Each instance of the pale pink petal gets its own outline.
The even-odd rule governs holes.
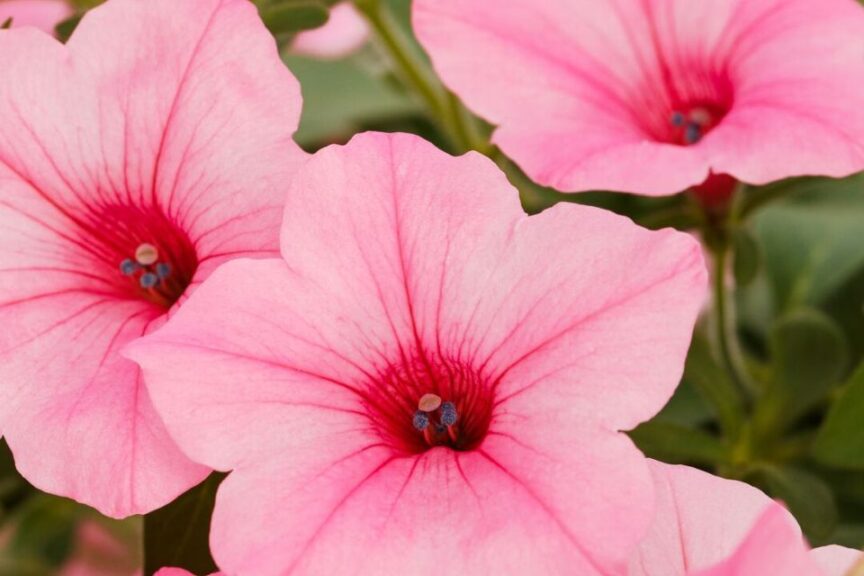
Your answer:
[[[600,558],[619,555],[615,547],[633,536],[618,534],[615,528],[638,531],[627,523],[650,513],[650,503],[626,490],[618,493],[618,515],[610,515],[604,498],[612,492],[598,485],[604,482],[635,488],[636,482],[625,477],[644,470],[632,447],[608,436],[593,440],[592,446],[574,447],[574,460],[569,463],[544,455],[529,455],[529,463],[499,462],[475,452],[461,454],[437,448],[416,459],[396,458],[381,449],[372,449],[333,459],[333,455],[318,455],[310,445],[300,458],[260,463],[233,473],[220,490],[211,533],[211,546],[218,564],[228,573],[274,576],[290,572],[297,574],[335,574],[348,565],[355,574],[592,574],[610,573],[593,562]],[[584,457],[586,466],[600,465],[592,480],[576,461]],[[341,436],[328,439],[331,444],[341,441]],[[275,498],[260,498],[265,491]]]
[[[732,72],[736,78],[735,106],[719,127],[704,140],[705,150],[715,171],[729,173],[748,183],[762,184],[788,177],[813,174],[842,177],[864,168],[864,110],[861,87],[864,82],[864,10],[856,1],[832,0],[826,2],[762,0],[758,2],[741,2],[741,12],[728,32]]]
[[[773,502],[767,495],[745,483],[720,478],[690,467],[669,465],[654,461],[649,461],[657,496],[657,512],[647,536],[642,542],[636,554],[631,558],[628,576],[686,576],[694,571],[713,566],[730,556],[744,540],[759,517]],[[794,519],[787,515],[787,521],[795,527]]]
[[[262,25],[254,7],[244,0],[112,0],[88,13],[65,48],[43,34],[25,29],[0,32],[0,188],[3,200],[0,207],[0,323],[8,327],[0,336],[0,426],[24,475],[38,487],[85,502],[114,517],[146,512],[166,503],[205,477],[208,470],[185,459],[174,445],[152,407],[135,365],[118,356],[117,349],[161,323],[165,311],[122,291],[118,264],[140,242],[177,240],[197,261],[184,297],[220,263],[237,256],[274,254],[285,183],[302,155],[290,139],[299,117],[299,87],[280,62],[273,39]]]
[[[163,568],[156,572],[154,576],[196,576],[192,574],[192,573],[180,568],[167,567]],[[214,572],[208,576],[224,576],[222,572]]]
[[[855,576],[850,573],[853,568],[864,566],[864,554],[861,550],[857,550],[837,545],[830,545],[813,549],[810,554],[811,557],[822,570],[824,576]]]
[[[730,558],[711,568],[692,572],[693,576],[765,576],[771,574],[790,576],[826,576],[814,561],[797,525],[789,521],[789,514],[780,504],[772,504],[763,512],[750,532]]]
[[[324,26],[298,34],[291,46],[292,52],[323,58],[338,58],[348,55],[363,46],[369,38],[370,32],[368,24],[353,5],[349,2],[344,2],[333,7],[330,12],[330,18]]]
[[[512,0],[504,3],[493,0],[419,0],[414,3],[414,27],[441,77],[473,109],[499,127],[493,140],[537,181],[567,191],[609,189],[653,195],[674,193],[702,182],[711,170],[755,183],[801,174],[845,175],[864,168],[864,100],[859,89],[864,79],[864,58],[860,58],[864,11],[853,0],[831,0],[815,3],[810,0],[719,0],[705,3],[686,0]],[[694,146],[681,146],[680,135],[670,136],[672,111],[704,106],[717,107],[712,130]]]
[[[211,545],[219,565],[230,573],[321,574],[348,561],[389,574],[398,567],[417,575],[438,573],[443,561],[453,574],[541,568],[541,572],[598,574],[620,570],[650,521],[653,498],[646,462],[618,428],[634,425],[664,405],[677,381],[706,282],[698,245],[683,233],[643,231],[624,218],[589,208],[563,204],[536,218],[522,213],[516,192],[489,160],[475,154],[453,159],[414,136],[370,134],[318,153],[294,178],[285,213],[281,261],[237,261],[221,267],[162,329],[131,345],[126,352],[143,366],[155,402],[178,443],[194,458],[220,469],[235,468],[218,495]],[[460,433],[476,443],[424,450],[410,420],[419,395],[429,386],[460,403]]]
[[[66,0],[0,0],[0,24],[4,23],[7,19],[12,18],[14,27],[30,26],[38,28],[50,34],[54,33],[55,26],[72,15],[72,8]]]

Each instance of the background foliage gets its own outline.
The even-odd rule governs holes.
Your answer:
[[[410,0],[355,0],[375,30],[370,44],[356,53],[340,60],[322,60],[291,54],[290,41],[297,31],[325,23],[330,0],[259,0],[262,15],[282,46],[286,63],[302,83],[305,109],[297,139],[309,152],[366,130],[415,132],[454,154],[474,149],[493,158],[517,186],[527,212],[537,212],[559,201],[595,204],[629,216],[648,227],[674,226],[701,235],[714,268],[715,288],[712,303],[697,328],[681,387],[661,414],[631,433],[646,454],[668,462],[688,464],[751,483],[786,502],[815,546],[833,542],[860,549],[864,542],[864,174],[843,180],[797,179],[740,191],[729,214],[706,216],[688,193],[655,200],[601,191],[571,196],[536,186],[489,143],[490,127],[472,115],[436,80],[409,29]],[[70,501],[42,494],[17,475],[10,453],[3,445],[0,456],[0,576],[68,574],[83,554],[101,568],[79,574],[131,574],[139,561],[142,541],[146,543],[146,574],[163,565],[182,565],[201,574],[213,568],[205,540],[213,498],[221,476],[216,475],[166,508],[143,518],[114,522]],[[102,533],[102,548],[83,541],[82,533]],[[61,34],[69,36],[76,18],[60,25]],[[81,12],[99,1],[77,0]]]

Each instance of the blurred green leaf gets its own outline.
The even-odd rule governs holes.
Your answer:
[[[642,424],[629,433],[631,437],[637,445],[646,455],[669,463],[686,464],[715,465],[725,459],[726,453],[726,448],[718,438],[706,432],[670,423],[653,420]]]
[[[864,469],[864,363],[862,363],[846,385],[842,393],[833,402],[827,417],[822,426],[813,448],[813,454],[822,463],[840,468]]]
[[[76,531],[81,514],[81,507],[73,501],[40,494],[30,498],[15,514],[15,527],[9,549],[13,551],[17,559],[30,559],[43,562],[49,566],[58,567],[69,557],[74,547]]]
[[[55,32],[57,36],[62,42],[66,42],[71,36],[84,15],[79,13],[72,16],[61,22],[55,26]]]
[[[286,63],[301,83],[304,99],[304,107],[299,130],[295,139],[306,149],[313,150],[327,144],[344,142],[359,130],[390,122],[395,118],[412,116],[421,114],[421,108],[416,101],[397,88],[384,74],[383,70],[374,68],[375,63],[368,61],[368,55],[361,53],[349,59],[329,61],[293,55],[286,57]]]
[[[208,574],[217,570],[209,550],[209,534],[210,522],[218,486],[224,478],[225,474],[213,472],[204,482],[177,498],[174,502],[145,516],[144,521],[144,574],[152,574],[159,568],[165,566],[174,566],[184,568],[196,574]]]
[[[761,252],[756,238],[752,232],[745,228],[739,228],[736,232],[733,240],[734,246],[734,275],[738,286],[747,286],[756,279],[762,263]]]
[[[753,229],[764,254],[763,260],[776,295],[780,311],[793,309],[801,304],[817,305],[828,298],[859,270],[864,268],[864,252],[861,248],[861,231],[864,220],[864,173],[845,179],[810,178],[786,182],[776,186],[784,187],[786,197],[766,206],[755,216]]]
[[[761,484],[770,495],[783,501],[798,520],[805,532],[811,539],[821,541],[830,536],[837,524],[838,512],[835,499],[829,486],[819,477],[806,470],[789,466],[779,466],[763,465],[757,471],[754,478],[757,484]]]
[[[703,330],[698,329],[694,335],[688,355],[681,387],[691,387],[696,390],[704,401],[703,406],[707,403],[725,431],[733,436],[741,423],[744,411],[740,398],[728,373],[718,365],[712,352],[710,344]],[[697,407],[693,405],[691,413],[692,417],[701,417]]]
[[[260,7],[259,12],[264,23],[271,32],[277,36],[296,33],[305,30],[317,28],[325,24],[329,17],[329,9],[325,3],[314,0],[282,0],[278,2],[272,2]]]
[[[782,317],[773,328],[771,338],[772,376],[757,409],[757,425],[763,430],[782,431],[786,425],[793,422],[824,399],[844,375],[848,359],[847,347],[843,333],[829,317],[815,310],[802,309]]]

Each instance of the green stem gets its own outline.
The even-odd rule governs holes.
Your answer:
[[[423,100],[431,114],[440,122],[453,146],[459,153],[475,149],[486,152],[490,145],[478,138],[469,123],[460,101],[442,86],[428,64],[421,56],[396,21],[394,16],[381,0],[357,0],[355,4],[367,20],[384,47],[392,58],[405,83]]]
[[[730,251],[727,241],[714,250],[713,285],[713,293],[715,320],[715,335],[721,360],[741,392],[747,391],[746,381],[741,368],[738,364],[734,350],[733,337],[734,324],[732,308],[732,296],[726,286],[726,277],[728,258]]]

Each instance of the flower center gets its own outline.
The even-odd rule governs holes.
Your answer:
[[[647,135],[656,141],[682,146],[697,145],[715,128],[720,124],[734,105],[735,95],[734,83],[724,67],[708,67],[697,58],[684,59],[670,63],[662,57],[659,62],[660,74],[646,78],[628,97],[633,117]]]
[[[478,447],[487,434],[492,416],[493,396],[490,383],[484,375],[468,364],[423,353],[411,360],[387,367],[368,384],[364,398],[370,418],[385,441],[396,449],[411,454],[418,454],[435,447],[445,447],[459,451],[467,451]]]
[[[178,300],[188,285],[188,281],[184,281],[177,274],[172,274],[173,268],[169,261],[160,261],[158,248],[151,243],[143,243],[136,248],[134,258],[126,258],[120,264],[121,275],[130,277],[140,290],[143,297],[154,302],[169,307]]]
[[[716,105],[708,104],[702,104],[688,107],[682,106],[671,113],[669,121],[671,129],[670,138],[672,142],[681,145],[694,145],[701,141],[704,136],[720,122],[726,113],[723,109]]]
[[[185,232],[174,220],[168,217],[158,208],[129,205],[108,205],[90,216],[85,224],[86,228],[98,241],[90,243],[94,255],[110,266],[110,282],[121,297],[144,300],[166,310],[172,307],[180,298],[190,284],[199,264],[195,248]]]

